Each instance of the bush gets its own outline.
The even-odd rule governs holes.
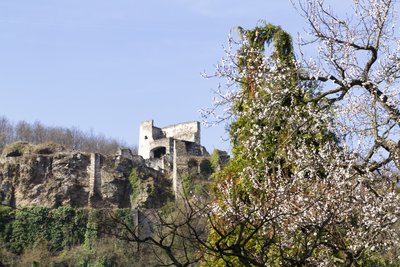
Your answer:
[[[26,142],[19,141],[14,143],[13,143],[6,146],[3,150],[2,156],[9,157],[17,157],[21,156],[25,153],[29,152],[31,150],[31,146],[30,144]]]
[[[130,244],[128,242],[122,241],[112,237],[98,239],[93,245],[92,250],[88,250],[83,246],[77,246],[64,251],[59,255],[53,259],[53,266],[89,266],[93,267],[96,266],[100,267],[117,266],[145,266],[138,261],[139,255],[136,254],[136,249]]]
[[[14,213],[12,208],[11,207],[3,206],[0,205],[0,242],[7,243],[8,243],[11,238],[12,232],[12,223],[14,219]]]
[[[87,212],[82,209],[75,209],[68,207],[61,207],[53,210],[43,207],[35,207],[31,208],[23,208],[15,211],[15,218],[12,224],[12,235],[10,239],[10,248],[17,253],[21,253],[24,249],[34,247],[39,240],[45,240],[48,244],[50,251],[60,251],[66,247],[72,246],[76,244],[81,244],[84,239],[84,234],[86,230],[87,216]]]
[[[88,132],[80,130],[75,127],[70,128],[45,126],[38,121],[31,123],[24,121],[20,121],[15,124],[10,122],[4,117],[0,117],[0,154],[6,145],[7,145],[18,140],[33,144],[39,144],[49,142],[60,144],[69,149],[78,150],[90,153],[96,152],[107,155],[114,154],[121,147],[128,147],[125,142],[111,138],[108,138],[101,134],[96,134],[92,131]],[[16,150],[9,156],[21,156],[24,151]],[[50,154],[50,152],[54,153],[54,151],[45,149],[36,153],[41,154]],[[137,146],[131,147],[133,154],[137,154]]]
[[[218,171],[220,167],[220,158],[219,151],[216,149],[214,149],[213,152],[210,157],[210,161],[212,170],[214,172]]]
[[[135,253],[135,248],[126,242],[107,237],[113,234],[123,235],[125,229],[117,221],[121,221],[133,227],[132,209],[118,209],[114,210],[102,209],[77,209],[69,207],[62,207],[55,209],[40,207],[24,208],[17,210],[7,207],[0,206],[0,265],[13,266],[118,266],[141,266],[132,264],[132,253]]]
[[[66,149],[61,145],[51,142],[46,142],[48,143],[39,144],[34,146],[33,149],[33,153],[38,154],[45,155],[52,154],[63,151]]]
[[[186,196],[190,196],[205,197],[208,195],[209,189],[209,182],[201,179],[196,179],[192,176],[188,175],[183,177],[182,181],[182,185],[183,191]]]

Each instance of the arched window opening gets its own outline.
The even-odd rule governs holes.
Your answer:
[[[163,157],[166,153],[166,148],[164,147],[159,147],[152,150],[152,152],[153,158],[162,158],[162,155]]]

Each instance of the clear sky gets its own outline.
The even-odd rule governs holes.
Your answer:
[[[68,127],[76,126],[82,130],[90,130],[123,140],[130,144],[137,144],[139,123],[144,120],[153,119],[158,127],[185,121],[201,120],[198,109],[211,106],[213,96],[212,89],[216,89],[220,81],[216,79],[206,80],[199,74],[204,71],[212,73],[215,65],[223,55],[222,47],[226,42],[229,31],[236,26],[254,27],[260,19],[280,25],[295,36],[304,27],[303,20],[291,5],[289,0],[171,0],[167,1],[159,0],[0,0],[0,114],[15,122],[21,120],[32,122],[38,120],[47,125]],[[223,125],[210,129],[203,129],[202,142],[211,152],[213,148],[228,149],[230,143],[221,141],[220,137],[227,137]]]

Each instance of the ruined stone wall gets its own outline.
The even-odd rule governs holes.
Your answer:
[[[182,178],[188,173],[187,156],[186,145],[184,141],[178,140],[174,140],[174,147],[173,168],[173,172],[172,176],[173,180],[173,187],[174,193],[176,198],[182,195],[183,192],[182,187]]]
[[[138,154],[140,155],[145,159],[153,158],[152,151],[159,147],[166,147],[166,154],[173,155],[173,145],[172,140],[174,139],[192,142],[200,145],[200,122],[190,122],[177,124],[169,126],[162,128],[154,127],[154,122],[151,120],[142,122],[140,126],[139,141],[139,147]]]
[[[182,179],[186,176],[193,175],[193,170],[195,170],[196,174],[200,174],[200,163],[205,159],[209,160],[209,155],[205,148],[195,143],[178,140],[174,140],[174,147],[173,170],[172,176],[173,182],[173,187],[175,196],[178,197],[182,195]],[[190,162],[194,160],[196,162],[196,166],[194,169],[190,166]]]
[[[161,128],[164,133],[165,131],[166,137],[173,137],[171,138],[187,141],[193,142],[199,144],[200,144],[200,123],[196,121],[192,122],[187,122],[173,125]]]
[[[139,137],[139,141],[138,154],[144,158],[145,159],[151,158],[150,157],[151,143],[154,139],[153,138],[153,120],[148,120],[150,121],[145,121],[140,124]]]
[[[101,155],[97,153],[92,153],[90,159],[90,164],[88,169],[89,177],[89,198],[88,202],[91,207],[95,206],[96,202],[100,197],[101,199],[101,182],[102,184],[101,177]]]
[[[171,173],[171,177],[173,182],[173,188],[175,195],[180,195],[181,191],[180,187],[182,177],[188,175],[189,171],[188,162],[190,157],[208,157],[209,155],[205,148],[200,143],[200,123],[196,121],[181,123],[161,128],[154,127],[154,123],[151,119],[150,121],[145,121],[140,125],[139,144],[139,154],[145,159],[148,166],[165,172],[166,173]]]
[[[154,127],[153,125],[152,132],[152,139],[155,140],[163,138],[167,137],[166,136],[165,132],[161,129],[163,128]]]

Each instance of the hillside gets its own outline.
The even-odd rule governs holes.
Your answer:
[[[114,208],[132,208],[130,201],[133,192],[129,179],[132,170],[137,171],[141,188],[135,192],[138,201],[137,205],[149,208],[158,208],[168,199],[173,198],[170,192],[171,182],[159,172],[146,166],[143,159],[139,156],[134,155],[128,150],[120,150],[116,155],[108,156],[65,149],[63,146],[51,143],[36,145],[23,142],[17,142],[6,147],[0,158],[0,199],[2,203],[15,207],[44,206],[42,207],[56,208],[60,206],[68,206],[76,208],[89,207]]]

